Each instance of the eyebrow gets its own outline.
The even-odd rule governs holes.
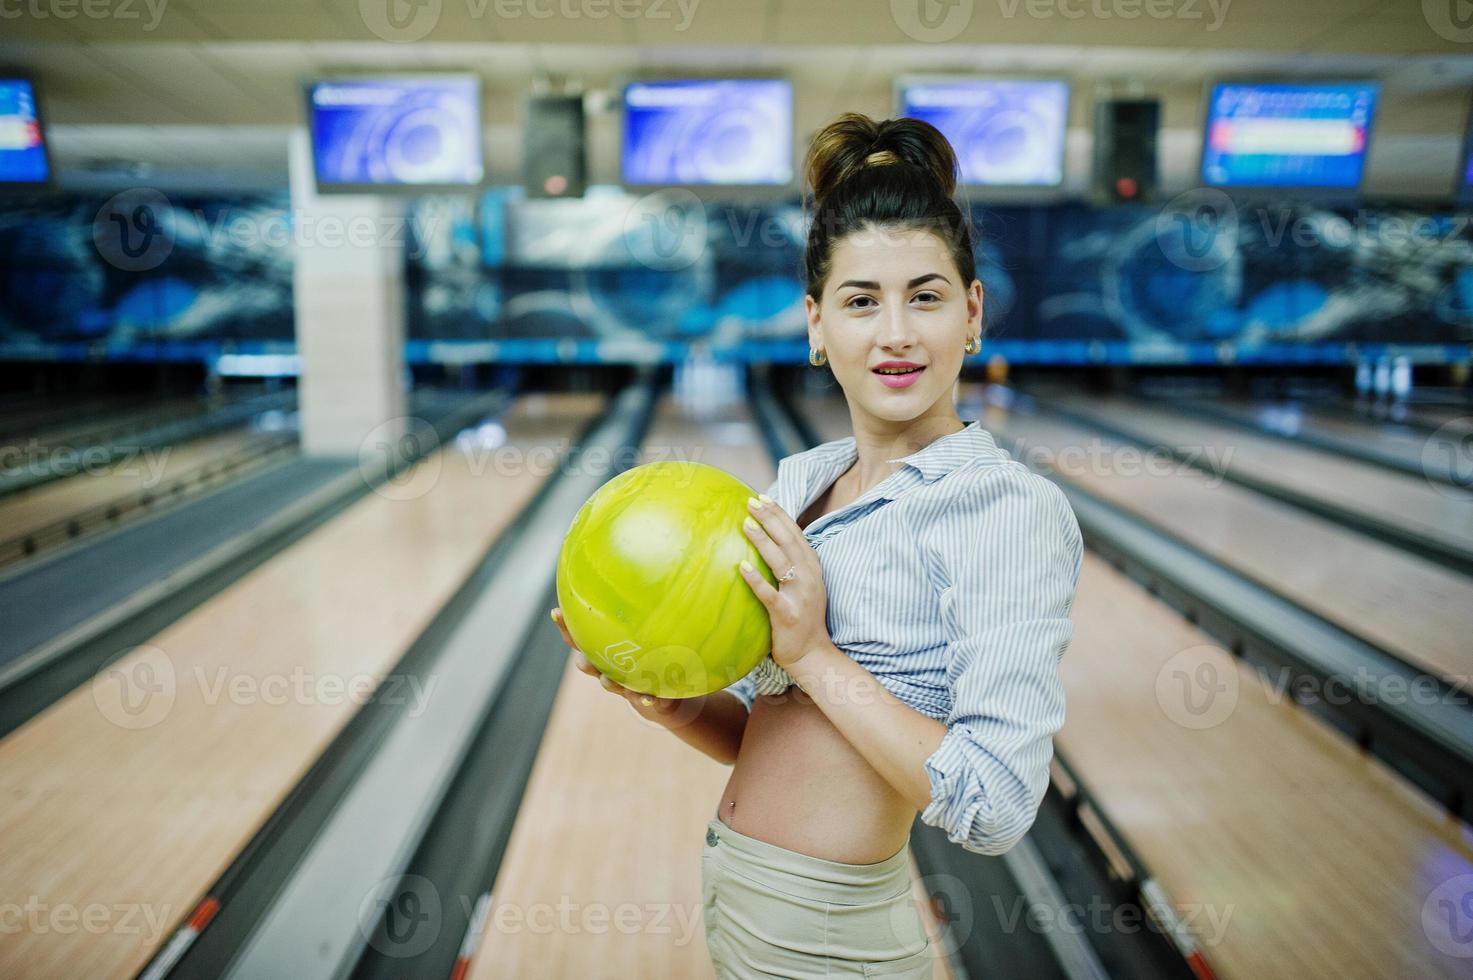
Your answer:
[[[915,277],[908,282],[904,288],[908,289],[913,288],[931,279],[939,279],[950,284],[950,280],[945,276],[936,272],[932,272]],[[880,283],[873,281],[847,280],[837,286],[836,290],[848,287],[876,290],[880,289]]]

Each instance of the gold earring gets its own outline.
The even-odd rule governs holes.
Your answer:
[[[964,345],[964,353],[968,355],[979,353],[981,349],[981,338],[979,336],[975,338],[969,338]]]
[[[826,352],[821,349],[810,348],[808,360],[811,365],[816,366],[821,366],[827,363],[827,359]]]

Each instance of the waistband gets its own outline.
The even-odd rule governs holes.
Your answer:
[[[910,893],[908,846],[903,846],[893,855],[879,862],[864,865],[838,862],[801,853],[736,832],[716,816],[707,824],[708,840],[717,839],[716,849],[727,848],[740,857],[743,873],[779,891],[841,905],[853,905],[890,900]]]

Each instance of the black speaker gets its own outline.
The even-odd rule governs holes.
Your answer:
[[[528,197],[542,198],[583,197],[586,184],[586,165],[583,99],[581,95],[534,95],[528,97],[524,121],[523,160],[523,181]]]
[[[1106,201],[1145,201],[1154,196],[1157,184],[1157,140],[1160,106],[1158,99],[1128,99],[1124,100],[1102,100],[1097,103],[1094,145],[1095,194]]]

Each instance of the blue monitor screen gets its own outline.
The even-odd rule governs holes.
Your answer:
[[[315,172],[320,187],[462,186],[479,184],[483,177],[479,78],[459,76],[409,78],[368,78],[314,83],[308,90]]]
[[[46,182],[49,177],[49,165],[32,85],[28,80],[0,78],[0,184],[37,184]]]
[[[1464,135],[1462,155],[1462,166],[1455,195],[1460,202],[1467,202],[1473,198],[1473,116]]]
[[[793,91],[787,80],[742,79],[738,80],[686,80],[631,83],[624,89],[623,183],[639,185],[786,185],[793,179]]]
[[[1266,186],[1316,188],[1355,188],[1360,184],[1378,92],[1376,82],[1345,84],[1216,84],[1210,100],[1201,167],[1203,183],[1220,186]]]
[[[947,137],[957,153],[962,184],[1000,186],[1053,186],[1062,183],[1069,93],[1069,84],[1062,80],[1007,79],[967,79],[952,81],[915,81],[899,85],[899,114],[931,123]]]

